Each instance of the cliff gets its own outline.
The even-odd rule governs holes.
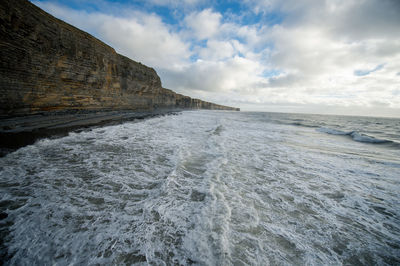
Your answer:
[[[215,104],[184,96],[162,87],[160,79],[155,70],[116,53],[114,49],[90,35],[50,15],[26,0],[0,0],[0,115],[21,115],[58,110],[132,110],[151,111],[157,109],[204,109],[235,110],[239,109]]]

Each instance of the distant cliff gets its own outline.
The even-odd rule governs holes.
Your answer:
[[[143,110],[166,109],[203,109],[236,110],[240,109],[215,104],[184,96],[162,87],[160,79],[155,70],[116,53],[114,49],[90,35],[50,15],[26,0],[0,0],[0,115],[27,114],[46,111],[61,110]]]

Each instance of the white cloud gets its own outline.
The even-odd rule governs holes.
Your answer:
[[[221,92],[244,92],[248,90],[253,90],[262,79],[259,77],[261,68],[258,62],[236,56],[226,61],[209,61],[199,60],[178,72],[170,72],[166,77],[167,83],[173,86],[173,88],[182,91],[187,91],[191,89],[198,90]]]
[[[164,6],[171,7],[171,6],[175,8],[185,6],[183,7],[189,6],[189,7],[198,5],[206,1],[202,0],[147,0],[149,3],[160,6]]]
[[[113,43],[117,51],[129,57],[154,67],[178,67],[184,63],[190,56],[189,45],[182,40],[179,35],[170,31],[162,22],[160,18],[154,15],[142,14],[140,13],[131,18],[109,18],[109,21],[102,26],[99,33],[106,39]]]
[[[233,45],[230,41],[222,41],[210,40],[208,41],[207,42],[207,46],[204,48],[199,50],[199,54],[201,58],[208,59],[217,60],[221,60],[225,59],[230,58],[235,54],[235,49]]]
[[[325,104],[339,109],[352,106],[356,109],[371,107],[379,109],[386,108],[393,108],[391,112],[400,114],[400,97],[393,97],[393,92],[398,88],[399,80],[395,73],[400,66],[399,62],[399,33],[400,17],[394,14],[399,14],[399,4],[394,1],[364,1],[322,1],[317,3],[313,1],[287,1],[283,2],[271,1],[260,1],[256,6],[260,12],[268,12],[275,7],[290,17],[280,25],[264,29],[265,34],[263,42],[273,42],[274,48],[269,61],[273,67],[282,70],[285,74],[269,80],[269,88],[280,88],[291,99],[296,99],[296,103],[311,105]],[[357,70],[376,70],[368,73],[368,76],[356,76]],[[272,99],[280,99],[276,95],[272,95]]]
[[[199,12],[194,12],[189,15],[185,17],[185,22],[187,26],[191,31],[194,37],[201,40],[213,37],[218,33],[220,25],[220,21],[222,17],[220,13],[214,12],[210,9],[206,9]]]

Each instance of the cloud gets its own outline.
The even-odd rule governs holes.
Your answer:
[[[100,30],[100,34],[112,42],[114,47],[121,53],[131,58],[144,62],[150,66],[159,67],[178,67],[186,61],[190,56],[189,45],[182,40],[179,35],[170,31],[162,22],[158,16],[138,13],[133,18],[109,18],[108,23],[105,23]]]
[[[174,89],[185,90],[201,90],[215,92],[226,92],[239,91],[241,92],[254,89],[256,84],[262,80],[258,77],[261,67],[258,62],[237,56],[225,61],[209,61],[199,60],[178,72],[170,72],[166,78],[168,84],[172,85]]]
[[[377,107],[383,105],[398,110],[399,98],[392,98],[391,91],[395,89],[399,80],[395,73],[399,66],[399,29],[398,2],[394,1],[366,1],[321,1],[317,3],[313,1],[287,1],[283,2],[271,1],[259,1],[256,6],[260,12],[269,12],[274,8],[287,14],[288,18],[282,24],[264,29],[264,44],[268,41],[273,43],[274,48],[270,58],[270,64],[285,74],[270,78],[269,86],[273,88],[280,88],[288,93],[288,97],[297,99],[297,103],[312,104],[323,103],[340,108],[344,106],[353,106],[357,108],[364,106]],[[382,61],[388,63],[383,66]],[[374,72],[373,76],[367,75]]]
[[[234,44],[229,41],[224,41],[208,40],[205,48],[199,50],[199,56],[200,58],[211,59],[216,61],[225,59],[230,58],[235,54],[235,51]]]
[[[192,7],[203,3],[207,1],[203,0],[148,0],[149,3],[160,6],[175,7],[173,8],[182,7]]]
[[[216,12],[214,12],[210,9],[205,9],[199,12],[194,12],[185,17],[185,22],[186,26],[190,29],[193,36],[197,39],[203,40],[215,36],[218,32],[220,26],[221,14]]]

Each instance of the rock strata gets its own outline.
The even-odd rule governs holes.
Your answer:
[[[240,109],[215,104],[184,96],[162,87],[161,81],[155,70],[142,64],[116,53],[114,49],[90,35],[50,15],[26,0],[0,0],[0,116],[26,115],[50,111],[81,110],[122,110],[153,111],[159,109],[202,109],[235,110]]]

